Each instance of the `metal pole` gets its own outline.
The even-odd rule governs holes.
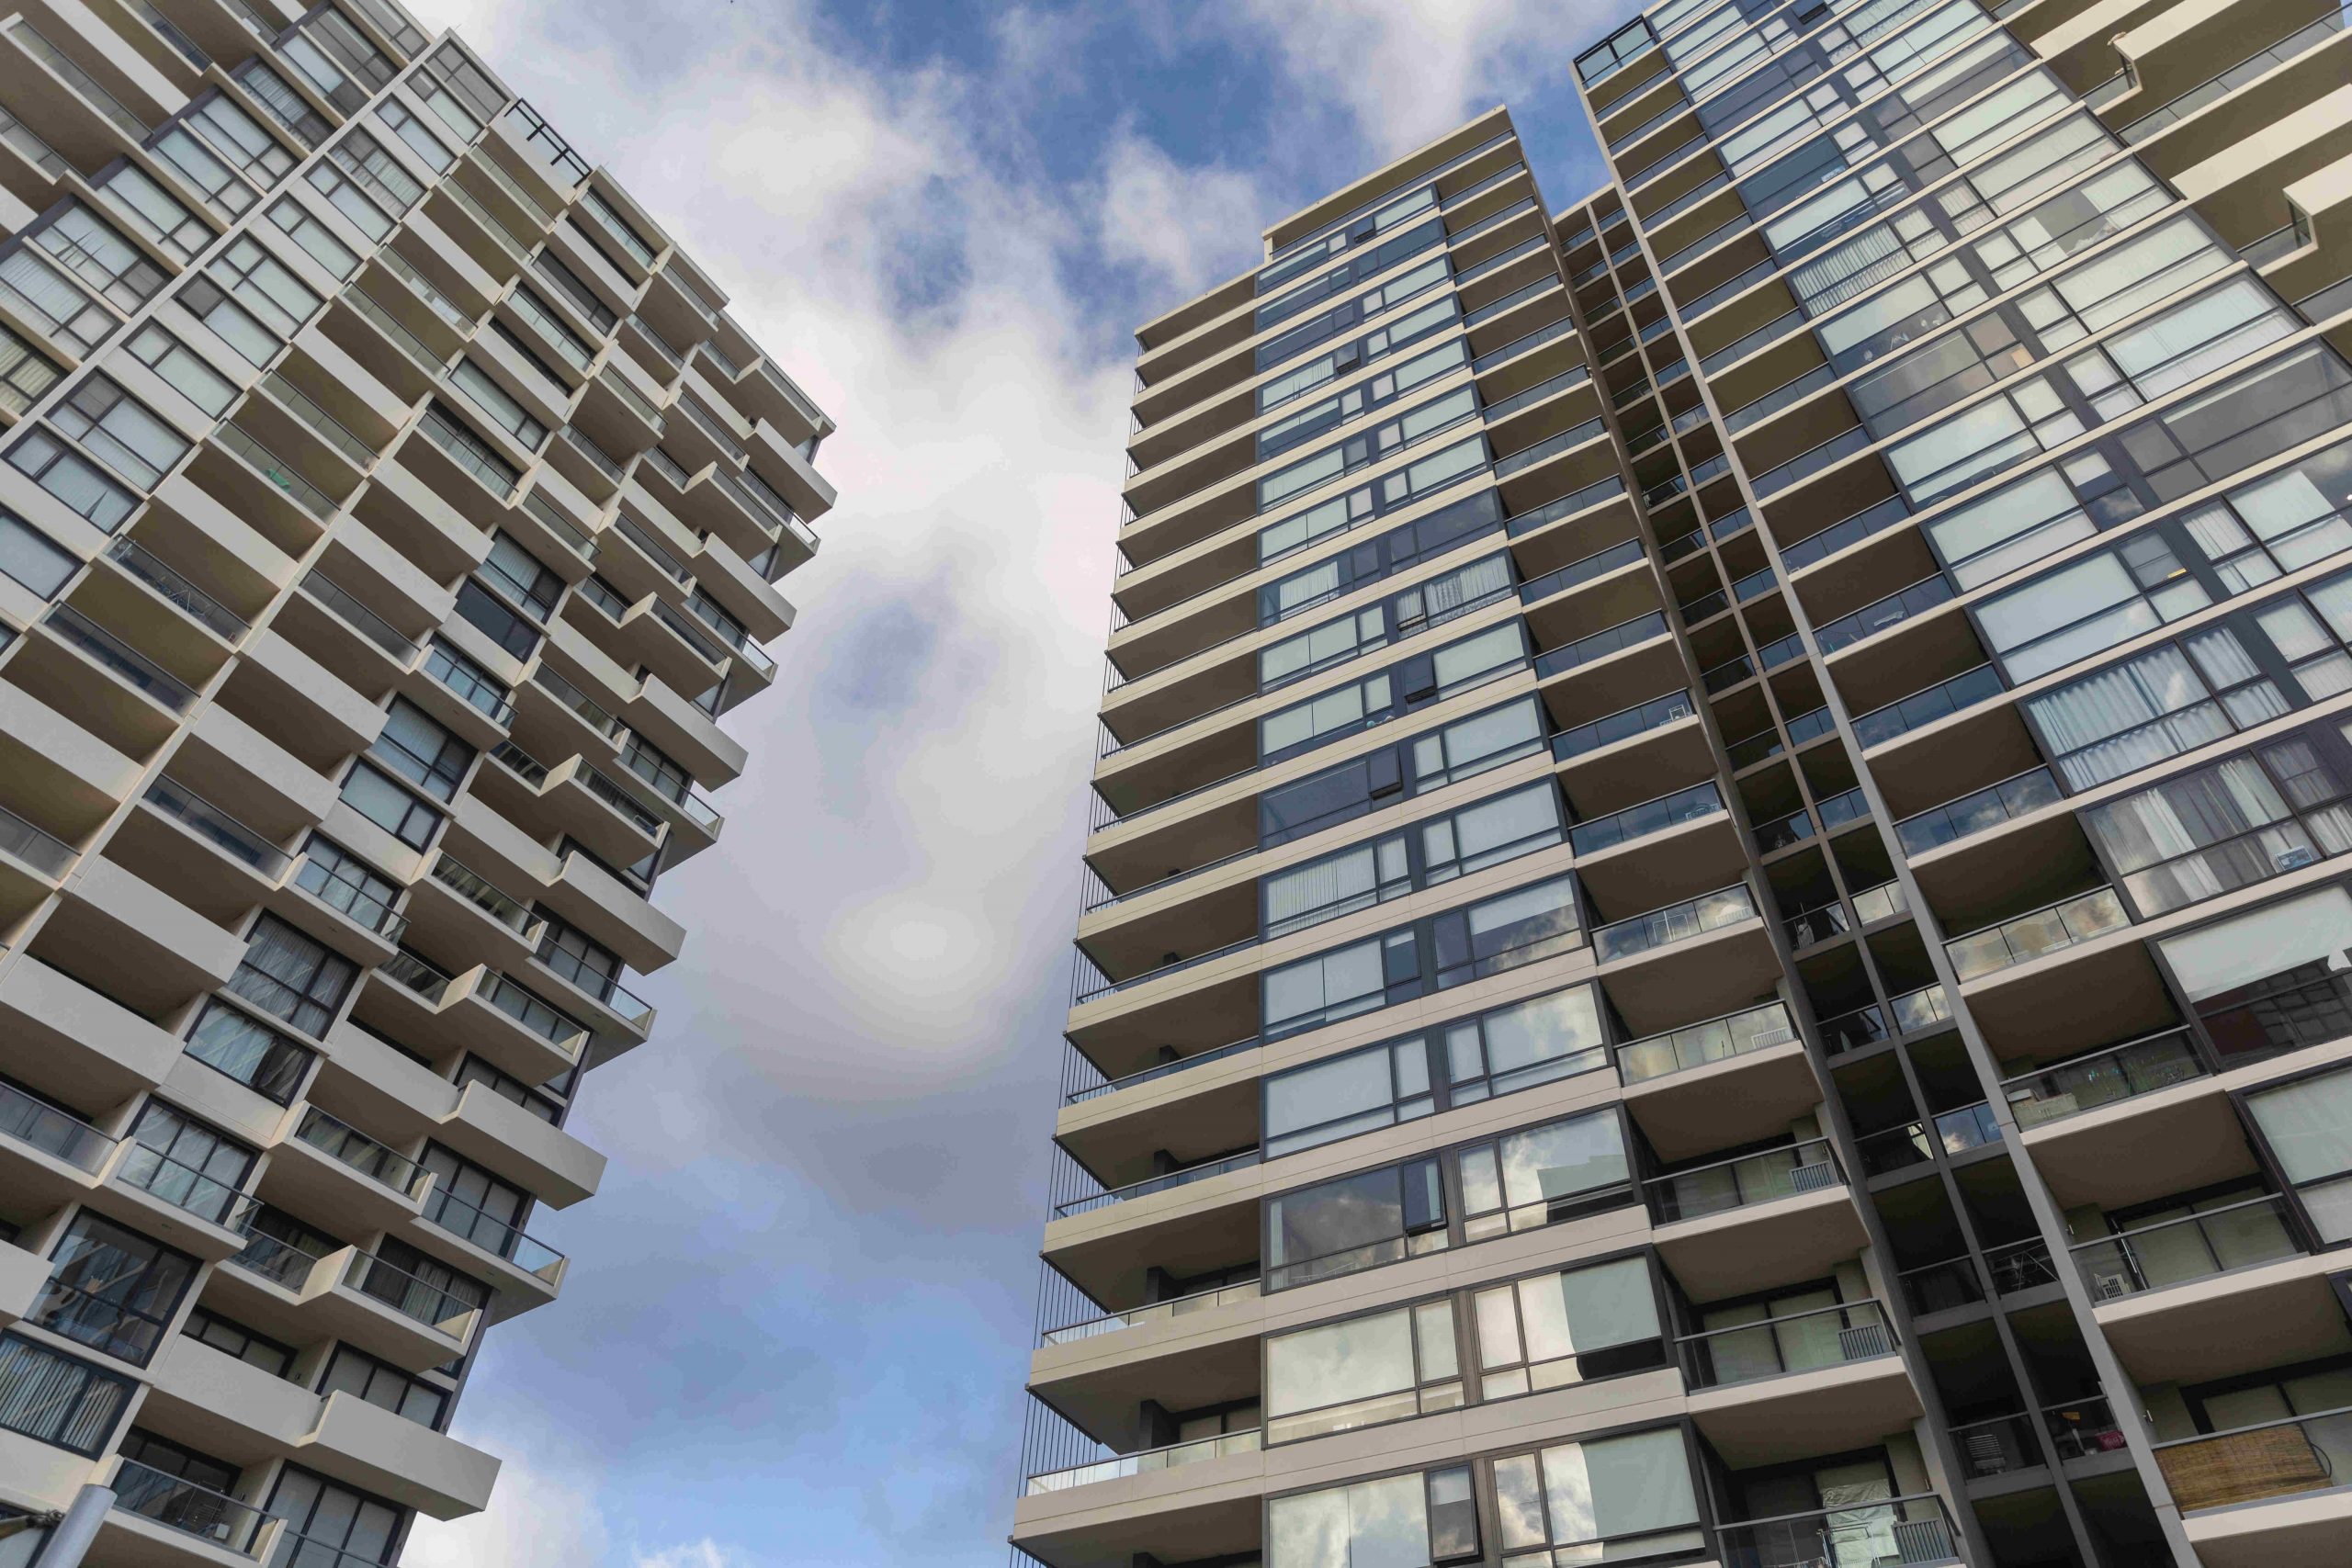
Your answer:
[[[79,1568],[102,1523],[116,1501],[116,1493],[108,1486],[90,1483],[84,1485],[51,1533],[32,1568]]]

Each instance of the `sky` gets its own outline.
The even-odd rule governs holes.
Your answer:
[[[1238,0],[998,6],[797,0],[411,0],[428,27],[453,26],[593,164],[605,164],[731,295],[730,312],[839,423],[819,462],[842,494],[817,558],[781,585],[799,609],[774,689],[727,717],[754,760],[716,800],[729,819],[718,847],[662,879],[656,901],[690,931],[684,958],[638,987],[661,1010],[651,1043],[592,1076],[570,1128],[612,1161],[597,1198],[534,1218],[533,1234],[573,1256],[560,1299],[490,1334],[452,1430],[506,1461],[488,1513],[447,1526],[421,1519],[405,1561],[421,1568],[797,1568],[800,1564],[1001,1568],[1010,1523],[1081,849],[1136,325],[1255,265],[1264,225],[1500,103],[1510,104],[1545,198],[1561,207],[1603,180],[1569,74],[1570,57],[1634,7],[1624,0]]]

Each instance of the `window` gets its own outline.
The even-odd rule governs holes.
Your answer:
[[[31,232],[29,242],[50,254],[96,292],[128,315],[161,289],[165,275],[135,246],[77,199],[59,209],[56,219]]]
[[[316,12],[277,40],[278,51],[307,79],[315,90],[346,114],[356,113],[373,91],[385,85],[395,73],[392,66],[346,17],[330,6]]]
[[[427,1146],[421,1164],[439,1179],[424,1214],[428,1222],[498,1257],[513,1258],[531,1200],[527,1194],[435,1143]]]
[[[2328,1041],[2352,1032],[2352,998],[2341,967],[2352,944],[2352,895],[2340,886],[2327,886],[2158,941],[2159,948],[2222,1059],[2230,1064]]]
[[[1387,804],[1464,779],[1544,749],[1546,728],[1537,698],[1528,697],[1475,715],[1295,782],[1269,789],[1260,802],[1261,848],[1270,848],[1363,816]]]
[[[0,571],[46,600],[52,600],[82,566],[80,558],[51,541],[48,536],[10,513],[0,511]]]
[[[435,134],[398,99],[387,97],[379,107],[378,113],[383,121],[417,157],[436,174],[446,174],[455,161],[454,156]]]
[[[184,265],[190,261],[216,237],[213,230],[133,164],[119,164],[97,188],[102,200],[135,231],[150,240],[156,247]],[[228,178],[225,169],[220,170],[224,181]]]
[[[186,1054],[279,1104],[291,1104],[307,1075],[313,1054],[244,1012],[215,999],[209,1001],[185,1043]]]
[[[274,916],[264,915],[254,928],[245,955],[226,989],[315,1038],[323,1036],[356,974],[356,965]]]
[[[2343,801],[2352,791],[2352,758],[2325,728],[2178,775],[2084,813],[2084,825],[2114,870],[2142,919],[2198,902],[2352,849],[2352,810]]]
[[[618,323],[618,316],[604,304],[594,291],[562,262],[548,251],[542,250],[533,256],[533,267],[586,317],[600,336],[610,334]]]
[[[256,57],[238,67],[234,77],[267,114],[306,149],[315,149],[334,129],[277,72]]]
[[[322,836],[313,833],[307,841],[295,880],[298,886],[331,908],[374,931],[383,931],[390,923],[392,905],[402,889],[360,859]]]
[[[2254,1091],[2247,1096],[2247,1107],[2279,1168],[2323,1242],[2332,1244],[2352,1239],[2352,1072],[2337,1070]]]
[[[1257,504],[1261,510],[1382,460],[1431,434],[1475,418],[1479,411],[1476,389],[1465,386],[1440,395],[1405,413],[1288,466],[1257,481]]]
[[[300,204],[289,198],[278,201],[269,210],[270,220],[319,265],[338,279],[348,280],[358,265],[358,257],[332,232],[330,228]]]
[[[1439,450],[1357,488],[1329,499],[1261,530],[1258,555],[1262,565],[1292,553],[1322,537],[1351,530],[1377,517],[1417,502],[1466,478],[1485,472],[1489,465],[1485,436],[1478,435]]]
[[[1269,763],[1327,742],[1333,738],[1380,723],[1400,713],[1453,695],[1526,663],[1527,649],[1521,622],[1516,616],[1428,653],[1409,658],[1388,670],[1332,690],[1260,720],[1261,762]]]
[[[1306,352],[1371,316],[1392,308],[1421,293],[1448,282],[1453,275],[1449,259],[1441,255],[1400,274],[1385,284],[1282,333],[1256,349],[1254,369],[1261,372]]]
[[[425,188],[364,129],[354,128],[325,150],[325,161],[313,166],[309,178],[331,203],[371,239],[383,240],[395,220],[422,199]]]
[[[1605,1066],[1609,1060],[1598,1003],[1590,987],[1578,987],[1509,1004],[1443,1029],[1445,1093],[1449,1107],[1471,1103]]]
[[[151,1359],[197,1269],[197,1261],[85,1209],[76,1216],[51,1253],[51,1277],[28,1318],[35,1325],[119,1359],[142,1366]]]
[[[12,1335],[0,1335],[0,1427],[91,1458],[104,1450],[133,1389],[130,1382],[44,1346]]]
[[[598,190],[591,186],[580,192],[579,204],[597,220],[601,231],[612,238],[642,267],[650,268],[655,258],[656,247],[638,231]]]
[[[404,698],[395,698],[377,740],[371,744],[367,755],[435,799],[446,803],[453,799],[476,755],[475,750]]]
[[[1414,933],[1408,930],[1366,940],[1265,972],[1262,981],[1262,1038],[1270,1042],[1419,996],[1423,989]]]
[[[469,357],[461,357],[450,373],[451,382],[464,391],[496,428],[501,429],[531,450],[537,450],[547,438],[548,428],[527,413],[516,399]]]
[[[1478,1292],[1471,1298],[1476,1329],[1480,1399],[1490,1401],[1665,1365],[1668,1353],[1647,1258],[1636,1256],[1541,1275]]]
[[[1498,896],[1436,918],[1431,923],[1437,987],[1441,989],[1483,978],[1548,957],[1581,943],[1581,920],[1574,876],[1566,874]]]
[[[174,125],[160,132],[151,143],[152,153],[173,169],[226,221],[232,221],[259,199],[254,189],[184,125]],[[201,229],[192,236],[195,247],[199,248],[211,238],[209,229]]]
[[[1334,739],[1393,717],[1395,703],[1393,678],[1385,672],[1341,686],[1260,720],[1260,763],[1267,765]]]
[[[208,266],[207,275],[283,342],[321,309],[321,298],[248,234],[232,240],[220,257]]]
[[[1465,541],[1504,526],[1499,494],[1490,489],[1448,505],[1430,514],[1291,574],[1258,591],[1259,625],[1271,626],[1373,581],[1400,573]]]
[[[1262,414],[1309,394],[1344,376],[1425,339],[1452,324],[1460,313],[1457,304],[1450,294],[1403,315],[1383,328],[1333,350],[1262,384],[1257,394],[1257,411]],[[1287,422],[1261,435],[1261,458],[1270,457],[1295,439],[1307,439],[1313,430],[1272,445],[1277,432],[1288,432],[1294,427]]]
[[[176,431],[104,376],[94,375],[85,378],[51,412],[50,423],[79,443],[84,451],[142,491],[152,491],[189,450],[189,444]]]
[[[25,247],[0,256],[0,299],[28,323],[42,331],[74,355],[86,356],[117,325],[114,316],[87,299],[67,277]]]
[[[200,276],[189,278],[177,292],[177,301],[246,361],[256,367],[266,367],[284,345],[284,339],[272,333],[209,278]]]
[[[1378,604],[1303,631],[1262,649],[1259,656],[1259,686],[1262,692],[1350,660],[1508,595],[1514,586],[1511,561],[1508,554],[1498,554],[1449,570]]]
[[[600,1000],[609,998],[616,983],[620,966],[619,957],[559,919],[548,917],[537,959],[557,975]]]
[[[0,408],[21,416],[62,377],[62,369],[15,332],[0,324]]]
[[[44,426],[36,426],[20,436],[6,453],[7,461],[70,510],[107,534],[114,533],[139,505],[139,499],[75,451],[50,434]]]
[[[183,1334],[281,1380],[289,1377],[295,1354],[291,1348],[264,1336],[199,1305],[192,1309],[182,1328]]]
[[[560,357],[579,370],[587,370],[595,352],[528,285],[518,282],[507,297],[509,306],[529,321],[556,349]]]
[[[2030,680],[2199,609],[2211,603],[2211,592],[2187,570],[2161,533],[2141,533],[2116,549],[2087,557],[2044,578],[1984,603],[1977,616],[1990,647],[2013,682]]]
[[[564,1105],[546,1088],[533,1088],[469,1054],[461,1063],[455,1080],[460,1088],[477,1082],[545,1122],[559,1124],[562,1120]]]
[[[280,1473],[265,1511],[288,1519],[279,1546],[288,1568],[320,1562],[341,1568],[390,1562],[403,1522],[403,1512],[397,1507],[289,1465]],[[300,1543],[288,1551],[287,1540]]]
[[[1503,1552],[1554,1547],[1560,1561],[1618,1561],[1703,1551],[1709,1541],[1700,1521],[1684,1439],[1679,1428],[1666,1428],[1553,1447],[1493,1461]]]
[[[1353,1318],[1267,1338],[1265,1348],[1265,1439],[1270,1443],[1295,1440],[1462,1406],[1463,1392],[1453,1303],[1442,1300]]]
[[[238,1467],[133,1427],[124,1437],[119,1452],[130,1462],[214,1493],[229,1493],[242,1472]],[[232,1526],[212,1517],[214,1509],[198,1503],[172,1522],[193,1532],[224,1538]]]
[[[1345,1177],[1274,1198],[1266,1203],[1266,1288],[1270,1292],[1381,1266],[1448,1247],[1447,1208],[1437,1159],[1431,1157]]]
[[[1428,1047],[1420,1036],[1398,1043],[1377,1045],[1270,1077],[1264,1084],[1264,1156],[1272,1158],[1430,1114],[1436,1107],[1430,1082]]]
[[[1575,63],[1580,80],[1589,85],[1603,80],[1649,51],[1654,42],[1648,23],[1638,17],[1597,46],[1577,56]],[[1677,64],[1690,58],[1693,42],[1710,36],[1715,29],[1710,28],[1676,39],[1670,57]]]
[[[454,41],[445,41],[410,79],[410,86],[447,125],[467,141],[471,141],[497,114],[506,97]]]
[[[195,1120],[166,1102],[151,1097],[129,1134],[136,1147],[127,1152],[117,1170],[119,1178],[180,1208],[219,1224],[228,1224],[256,1157],[253,1149]]]
[[[298,160],[260,125],[216,88],[189,108],[184,120],[220,159],[265,190],[278,183],[292,168]]]
[[[1614,1109],[1586,1113],[1514,1134],[1457,1152],[1455,1158],[1464,1202],[1464,1235],[1469,1242],[1539,1227],[1631,1201],[1630,1173],[1620,1121]]]
[[[363,761],[356,762],[343,784],[340,798],[361,815],[413,849],[422,849],[430,843],[444,817],[378,769]]]
[[[152,322],[142,325],[128,343],[127,351],[200,411],[218,419],[239,395],[236,387],[165,329]]]
[[[411,1374],[374,1359],[346,1343],[338,1345],[315,1392],[323,1396],[342,1392],[427,1427],[438,1430],[451,1394]]]
[[[1267,1506],[1266,1568],[1414,1568],[1478,1556],[1477,1517],[1469,1468],[1465,1465],[1348,1484],[1273,1499]]]

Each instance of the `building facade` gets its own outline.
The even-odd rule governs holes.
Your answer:
[[[454,36],[431,37],[392,0],[43,0],[0,21],[0,1561],[23,1562],[52,1513],[96,1482],[114,1492],[90,1564],[391,1563],[418,1513],[451,1519],[486,1506],[499,1462],[446,1433],[489,1325],[557,1300],[567,1259],[531,1234],[536,1212],[589,1197],[605,1161],[564,1127],[586,1074],[646,1041],[654,1018],[628,978],[675,958],[682,929],[655,905],[657,880],[722,834],[709,794],[746,766],[726,716],[769,686],[793,610],[775,585],[811,556],[833,492],[813,465],[831,422],[724,310],[726,295],[607,172],[593,167]]]
[[[2352,1562],[2352,45],[2336,6],[2225,0],[1671,0],[1574,58],[1611,184],[1547,208],[1501,108],[1270,228],[1261,266],[1143,327],[1020,1500],[1014,1555],[1056,1568],[1416,1568],[1441,1563],[2289,1567]]]

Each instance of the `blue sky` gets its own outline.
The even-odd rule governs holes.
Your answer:
[[[1510,104],[1547,198],[1561,205],[1600,181],[1567,73],[1571,54],[1632,6],[1489,0],[1216,0],[1215,5],[1026,6],[671,0],[650,37],[642,0],[466,0],[418,6],[428,23],[455,26],[592,161],[607,164],[735,296],[731,309],[841,423],[820,462],[842,493],[818,560],[784,584],[801,610],[774,692],[729,717],[755,761],[718,800],[729,820],[719,848],[664,880],[660,900],[692,931],[685,958],[642,987],[662,1011],[653,1043],[591,1078],[573,1128],[613,1159],[602,1194],[533,1228],[574,1258],[561,1301],[492,1334],[455,1429],[508,1460],[492,1511],[458,1526],[421,1525],[408,1561],[430,1568],[570,1563],[676,1568],[1003,1563],[1064,1008],[1135,324],[1251,265],[1264,224],[1501,101]]]

